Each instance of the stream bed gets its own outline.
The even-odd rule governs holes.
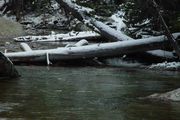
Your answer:
[[[169,91],[180,87],[180,73],[176,72],[161,72],[130,68],[97,67],[51,67],[29,66],[16,66],[22,76],[18,79],[12,80],[5,79],[0,81],[0,119],[10,120],[13,119],[24,120],[28,119],[47,120],[45,119],[54,120],[179,120],[180,116],[180,102],[174,102],[152,101],[139,99],[140,97],[144,97],[152,94]]]

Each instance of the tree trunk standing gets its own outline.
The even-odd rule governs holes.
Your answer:
[[[23,10],[24,0],[14,0],[15,4],[14,2],[15,7],[14,10],[15,8],[16,21],[20,21],[23,13],[24,8]]]
[[[180,60],[180,49],[178,45],[178,44],[175,39],[170,32],[170,31],[161,13],[161,11],[158,6],[155,0],[152,0],[155,8],[157,11],[159,15],[161,21],[164,29],[165,31],[165,35],[166,35],[168,39],[171,43],[175,51],[179,58]]]

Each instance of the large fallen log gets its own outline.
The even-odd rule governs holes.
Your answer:
[[[85,24],[90,27],[95,29],[100,35],[110,40],[111,41],[121,41],[132,40],[136,40],[126,35],[120,31],[118,31],[101,22],[94,19],[90,16],[89,11],[86,10],[88,9],[83,8],[72,2],[72,0],[56,0],[61,6],[62,7],[67,11],[71,12],[72,15]],[[166,58],[175,58],[175,56],[169,52],[168,51],[158,50],[154,50],[152,51],[147,51],[146,54],[150,54],[152,56]],[[141,50],[140,52],[142,52]],[[159,54],[156,54],[157,53]],[[169,56],[166,56],[167,55]]]
[[[12,63],[8,58],[4,56],[4,54],[0,52],[0,79],[5,78],[15,78],[19,77],[19,75],[17,71]]]
[[[107,25],[106,25],[103,23],[92,18],[89,13],[91,11],[87,8],[83,8],[82,6],[79,6],[71,1],[72,0],[56,0],[60,5],[62,7],[67,11],[68,11],[75,17],[80,21],[87,25],[87,26],[92,28],[103,36],[107,38],[112,41],[120,41],[129,40],[133,40],[133,39],[124,34],[120,31],[116,31],[116,30],[111,28]]]
[[[169,45],[170,42],[167,40],[165,36],[157,36],[159,37],[154,37],[150,38],[137,40],[131,41],[114,42],[110,43],[106,43],[90,45],[75,47],[69,47],[53,49],[43,50],[28,50],[24,52],[6,53],[4,54],[8,57],[14,62],[29,62],[48,61],[53,61],[66,60],[83,59],[94,58],[107,57],[111,57],[118,56],[122,54],[132,53],[158,49],[161,49],[165,45]],[[180,37],[180,33],[176,33],[178,34],[173,34],[176,39],[179,35]]]

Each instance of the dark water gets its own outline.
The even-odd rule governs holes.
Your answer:
[[[140,97],[144,97],[156,92],[165,92],[180,87],[180,73],[168,72],[155,72],[143,70],[116,68],[105,68],[83,67],[79,68],[67,67],[50,68],[44,67],[34,67],[31,66],[27,67],[18,67],[18,69],[22,75],[21,79],[13,80],[0,80],[0,118],[18,120],[30,119],[55,120],[180,120],[180,103],[176,102],[168,102],[152,101],[137,99]]]

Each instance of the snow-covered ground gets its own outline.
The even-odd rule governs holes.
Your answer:
[[[24,25],[25,30],[27,34],[40,34],[43,32],[39,29],[57,29],[59,30],[66,29],[68,25],[68,19],[64,14],[62,10],[60,8],[59,4],[52,0],[51,3],[52,1],[51,7],[48,8],[47,11],[39,13],[35,12],[33,13],[29,13],[23,16],[21,20],[19,22],[23,25]],[[8,14],[2,16],[5,18],[14,21],[16,21],[16,16],[12,15],[6,15]],[[2,0],[0,2],[0,4],[3,4]]]
[[[160,70],[180,70],[180,62],[164,62],[162,63],[154,64],[149,67],[150,69],[154,69],[157,70],[155,69]]]

